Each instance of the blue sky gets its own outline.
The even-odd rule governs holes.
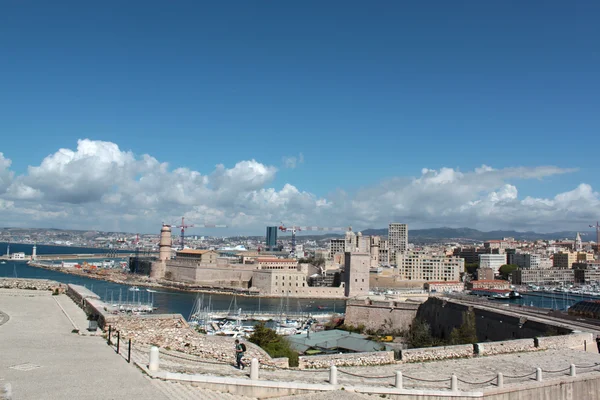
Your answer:
[[[0,53],[2,57],[0,101],[2,107],[0,152],[10,161],[11,179],[41,192],[35,198],[5,194],[12,207],[27,207],[27,201],[44,204],[55,210],[82,204],[75,200],[59,200],[29,182],[28,166],[39,166],[43,159],[63,148],[75,150],[79,139],[110,142],[140,158],[146,153],[173,168],[182,167],[209,175],[218,163],[232,169],[239,161],[250,160],[279,169],[260,189],[273,188],[280,192],[286,183],[317,198],[334,198],[340,189],[354,197],[388,179],[417,179],[425,167],[437,171],[445,167],[465,173],[486,164],[496,169],[548,166],[578,171],[524,179],[520,174],[508,176],[502,183],[518,187],[518,201],[530,197],[548,199],[586,184],[597,189],[600,112],[600,3],[588,1],[506,2],[457,1],[401,2],[306,1],[290,2],[109,1],[100,3],[29,1],[0,4]],[[358,219],[359,225],[379,224],[394,217],[402,218],[413,211],[390,203],[390,210],[374,219]],[[439,220],[440,224],[496,228],[480,213],[472,219]],[[414,224],[432,225],[445,212],[438,210]],[[293,168],[284,168],[283,157],[300,157],[304,159]],[[322,218],[304,214],[293,217],[314,226]],[[566,222],[548,217],[543,228],[562,227]],[[37,220],[39,224],[61,224],[61,219]],[[502,186],[485,187],[480,197]],[[348,210],[349,223],[359,213]],[[0,214],[0,224],[13,222]],[[263,219],[244,227],[262,226]],[[581,218],[599,217],[591,211]],[[228,206],[214,203],[215,211]]]

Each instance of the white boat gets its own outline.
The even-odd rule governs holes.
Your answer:
[[[129,288],[129,291],[138,291],[140,290],[137,286],[133,286]]]
[[[150,293],[155,293],[158,291],[147,288],[146,291]]]
[[[6,261],[2,261],[1,263],[0,261],[0,264],[6,264]]]

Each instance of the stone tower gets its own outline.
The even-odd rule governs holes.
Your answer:
[[[163,224],[161,231],[159,245],[159,257],[158,261],[153,262],[152,265],[150,275],[151,278],[160,279],[164,278],[166,270],[166,263],[171,257],[172,238],[171,235],[171,226]]]
[[[368,253],[345,252],[345,270],[344,274],[345,290],[345,297],[352,297],[369,294],[369,276],[371,260],[371,255]]]

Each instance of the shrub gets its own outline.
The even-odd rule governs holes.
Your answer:
[[[298,367],[298,353],[291,349],[289,342],[287,342],[283,336],[279,335],[272,329],[265,326],[264,322],[261,322],[255,325],[255,330],[248,340],[257,345],[267,352],[272,358],[285,357],[289,358],[289,365],[292,367]]]

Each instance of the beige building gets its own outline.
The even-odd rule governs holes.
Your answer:
[[[515,270],[512,274],[512,283],[516,285],[535,284],[533,285],[554,284],[563,282],[568,283],[574,283],[574,273],[573,269],[567,268],[531,268],[529,269],[523,269]]]
[[[290,270],[296,270],[298,266],[298,261],[293,259],[266,258],[260,257],[256,259],[257,269],[267,269]]]
[[[343,283],[338,287],[328,287],[324,286],[314,287],[308,285],[306,271],[299,270],[279,269],[267,269],[265,270],[254,270],[252,274],[252,288],[258,290],[261,295],[270,296],[310,297],[319,298],[339,298],[344,297],[345,288]]]
[[[345,294],[346,297],[354,297],[360,295],[369,295],[369,284],[371,256],[369,253],[357,253],[345,252],[345,259],[344,270]]]
[[[408,228],[407,224],[397,223],[390,223],[388,229],[388,243],[389,255],[388,253],[390,263],[396,263],[396,258],[397,252],[404,252],[408,250]]]
[[[577,253],[571,252],[560,252],[554,254],[553,259],[553,268],[571,268],[573,263],[577,262]]]
[[[396,256],[398,272],[400,279],[416,281],[459,281],[461,271],[464,271],[464,259],[457,257],[448,257],[441,255],[435,255],[420,251],[407,251],[405,252],[397,252]]]
[[[443,281],[441,282],[428,282],[424,284],[424,289],[429,292],[435,292],[439,293],[450,292],[464,292],[464,283],[459,281],[453,282],[455,281]]]

